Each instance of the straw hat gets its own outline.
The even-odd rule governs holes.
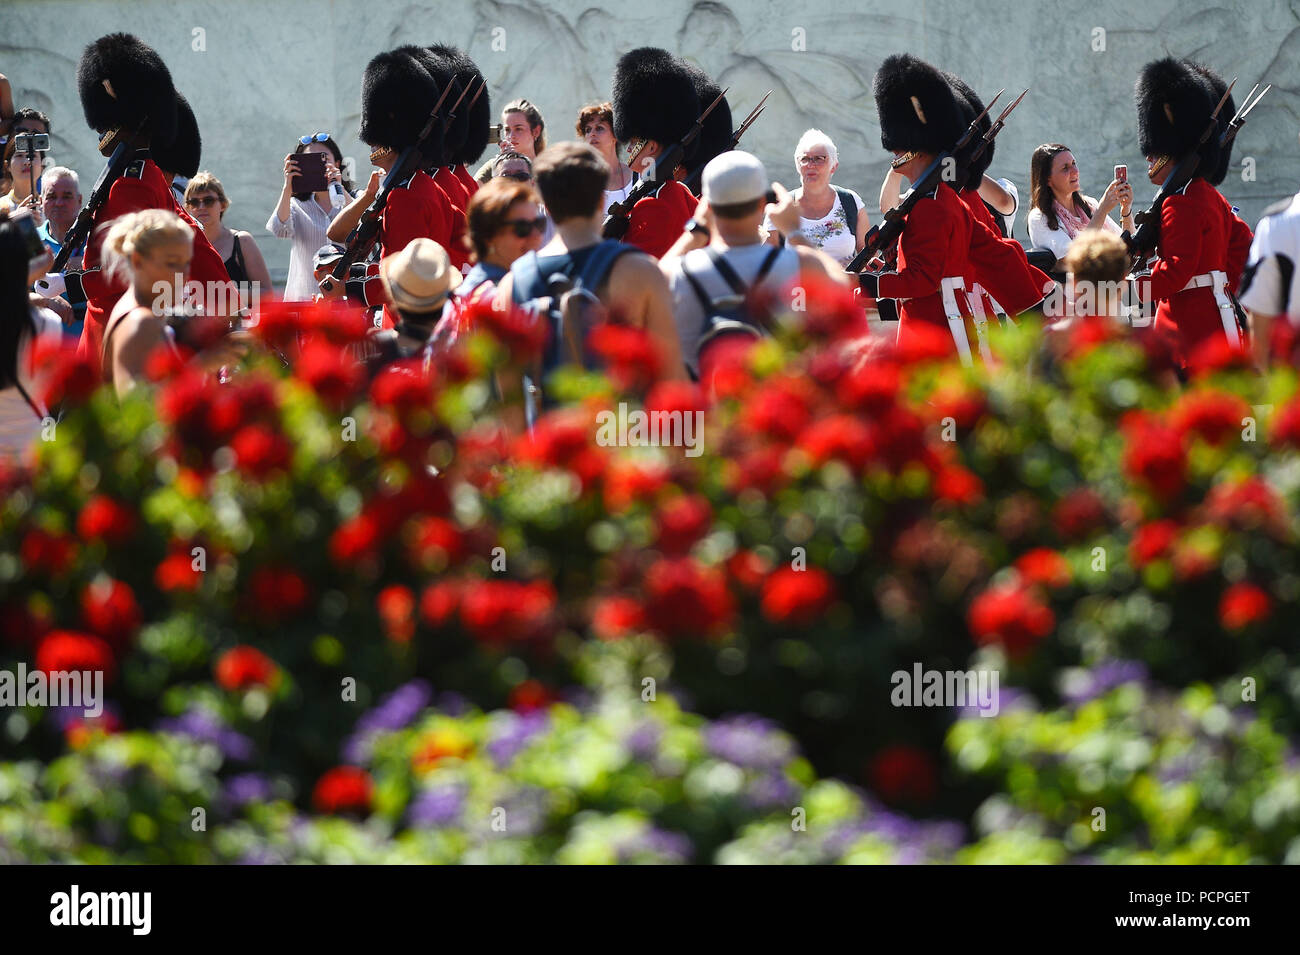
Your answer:
[[[451,291],[460,283],[462,276],[452,265],[446,251],[432,239],[421,237],[415,239],[398,252],[383,259],[380,265],[380,277],[392,304],[401,311],[419,314],[434,311],[442,305]]]

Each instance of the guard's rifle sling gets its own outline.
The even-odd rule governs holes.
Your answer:
[[[702,112],[686,135],[653,160],[653,177],[643,176],[624,200],[611,206],[608,211],[602,227],[602,237],[609,239],[622,239],[627,232],[631,210],[637,202],[654,192],[663,182],[672,180],[677,168],[685,158],[685,151],[701,132],[704,120],[725,97],[727,90],[723,90],[713,102]]]

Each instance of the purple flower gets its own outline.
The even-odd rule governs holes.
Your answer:
[[[544,730],[550,721],[548,715],[543,709],[522,714],[511,712],[501,714],[502,727],[486,745],[487,751],[499,768],[506,768],[528,744],[533,737]]]
[[[752,715],[741,715],[721,719],[708,726],[704,734],[706,747],[712,755],[743,768],[764,769],[780,769],[796,755],[790,740],[779,733],[774,722]]]
[[[639,856],[650,855],[656,863],[674,864],[687,864],[693,855],[693,847],[689,838],[685,835],[651,826],[634,838],[618,846],[617,857],[620,863],[634,862]]]
[[[431,686],[423,679],[415,679],[401,686],[380,700],[376,706],[366,712],[358,719],[353,732],[343,743],[342,752],[345,763],[360,764],[368,761],[375,736],[380,733],[397,731],[410,725],[430,702],[433,694]]]
[[[648,720],[640,724],[627,735],[623,742],[633,760],[644,762],[652,761],[658,754],[659,746],[662,735],[662,726],[656,722]]]
[[[1078,706],[1090,701],[1125,683],[1146,681],[1148,676],[1147,668],[1139,661],[1114,659],[1100,662],[1086,672],[1086,677],[1075,684],[1066,685],[1062,695],[1073,705]]]
[[[237,865],[285,865],[286,861],[282,854],[275,850],[264,847],[256,847],[249,850],[237,861]]]
[[[226,782],[223,795],[231,809],[238,809],[251,803],[269,801],[272,793],[271,785],[263,775],[256,773],[245,773],[233,777]]]
[[[464,808],[465,792],[462,786],[451,785],[433,788],[421,792],[412,803],[408,811],[408,819],[411,826],[421,828],[437,828],[454,825],[459,821]]]
[[[779,772],[767,772],[750,783],[745,790],[745,801],[750,808],[757,810],[791,807],[797,802],[801,790],[784,775]]]
[[[155,725],[159,731],[188,736],[196,740],[216,745],[227,759],[247,761],[253,757],[254,743],[247,737],[227,727],[217,715],[205,709],[194,708],[187,711],[179,717],[162,719]]]

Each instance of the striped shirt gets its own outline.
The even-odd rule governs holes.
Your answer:
[[[322,247],[330,243],[326,231],[339,210],[323,210],[314,197],[304,202],[291,197],[289,220],[281,223],[274,209],[266,224],[267,230],[278,238],[288,238],[293,240],[290,256],[290,262],[284,297],[288,301],[311,301],[319,289],[312,273],[315,253]]]

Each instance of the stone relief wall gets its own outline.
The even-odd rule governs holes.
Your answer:
[[[0,71],[10,77],[18,105],[34,105],[52,115],[54,159],[80,171],[87,192],[102,164],[76,98],[75,67],[84,44],[107,31],[133,31],[158,50],[197,114],[205,140],[203,166],[220,176],[233,200],[228,223],[254,234],[278,281],[283,281],[289,247],[263,230],[280,188],[283,157],[301,134],[330,130],[364,177],[366,149],[357,139],[362,69],[373,53],[404,43],[446,42],[467,48],[487,76],[494,105],[524,95],[542,108],[551,141],[572,137],[577,108],[607,95],[613,64],[626,49],[647,44],[667,47],[700,65],[726,87],[738,122],[769,88],[774,90],[766,112],[744,141],[780,182],[797,185],[792,148],[805,127],[818,126],[833,137],[841,153],[836,183],[860,191],[872,212],[888,158],[881,149],[870,85],[877,65],[891,52],[908,51],[961,75],[986,98],[1005,86],[1010,96],[1032,89],[1000,138],[991,173],[1014,180],[1023,198],[1016,234],[1023,240],[1030,152],[1042,141],[1070,143],[1081,165],[1084,190],[1099,196],[1117,163],[1129,164],[1139,205],[1152,195],[1137,146],[1131,86],[1144,61],[1165,54],[1199,58],[1238,83],[1238,101],[1259,80],[1275,86],[1240,135],[1224,191],[1252,224],[1267,205],[1294,192],[1300,182],[1296,135],[1300,130],[1300,1],[1288,0],[1152,0],[1142,5],[1105,0],[1088,6],[1056,0],[917,0],[907,4],[832,0],[810,7],[772,0],[658,0],[600,6],[585,0],[471,0],[405,3],[352,0],[182,2],[66,0],[3,0],[5,31],[0,47]]]

